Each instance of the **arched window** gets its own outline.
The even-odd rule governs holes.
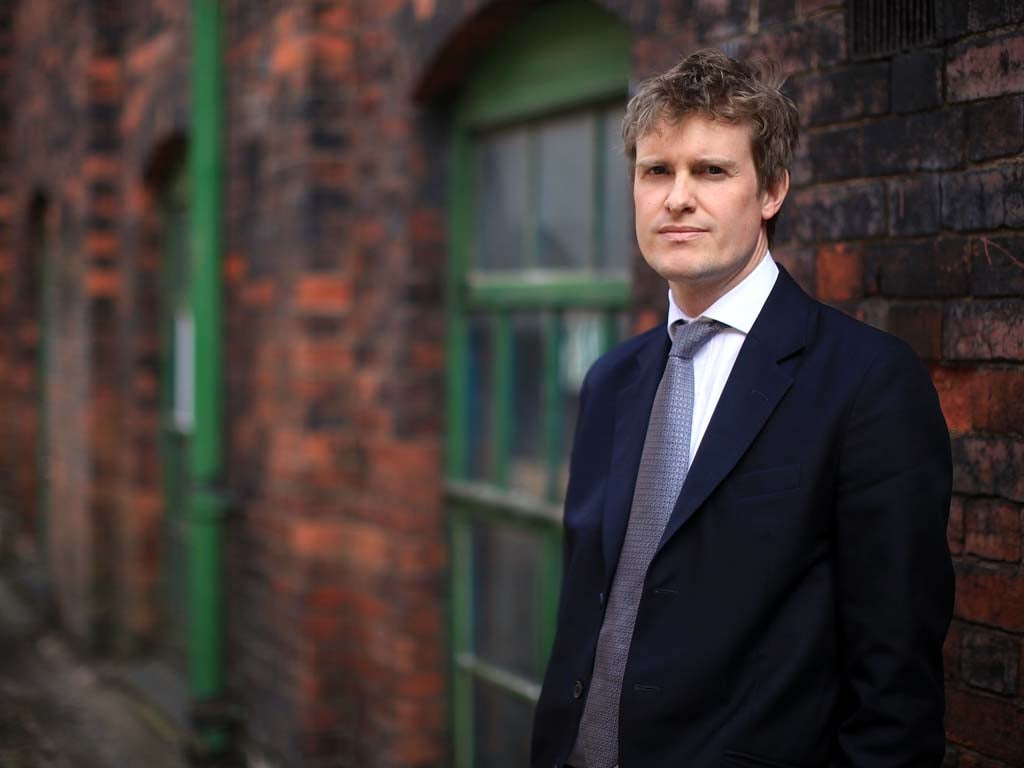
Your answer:
[[[448,399],[447,490],[453,530],[453,693],[456,765],[497,767],[526,765],[531,716],[553,635],[560,577],[561,507],[579,388],[590,362],[624,335],[629,266],[635,249],[627,165],[619,137],[628,84],[630,42],[625,28],[606,11],[583,0],[562,0],[539,6],[505,34],[481,62],[461,92],[454,116],[450,263],[448,279]]]

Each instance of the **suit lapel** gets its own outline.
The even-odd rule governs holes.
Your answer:
[[[781,267],[775,286],[744,343],[703,438],[658,548],[665,544],[706,500],[733,468],[750,445],[792,383],[792,377],[780,363],[800,351],[805,344],[809,328],[809,315],[814,305]]]
[[[638,351],[628,383],[619,393],[616,404],[614,441],[602,522],[602,537],[606,582],[610,580],[615,568],[625,534],[639,465],[651,410],[670,347],[669,338],[662,325],[660,334],[654,334],[649,342]]]

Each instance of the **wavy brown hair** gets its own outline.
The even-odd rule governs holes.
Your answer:
[[[674,123],[690,114],[699,114],[714,120],[730,123],[748,122],[752,125],[751,138],[752,152],[760,191],[780,181],[791,163],[798,140],[798,116],[796,106],[781,90],[784,79],[777,63],[767,59],[741,62],[713,49],[704,49],[690,55],[667,71],[643,81],[629,102],[623,122],[622,135],[625,151],[631,163],[635,163],[637,141],[663,120]]]

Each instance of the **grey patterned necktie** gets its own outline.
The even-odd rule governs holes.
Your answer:
[[[627,527],[598,640],[593,677],[583,712],[575,755],[581,747],[587,768],[611,768],[618,763],[618,714],[623,675],[646,574],[683,485],[688,469],[694,398],[693,355],[724,326],[717,322],[694,322],[677,327],[672,347],[651,411]]]

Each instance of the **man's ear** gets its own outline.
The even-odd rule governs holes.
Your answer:
[[[773,184],[768,186],[761,194],[762,210],[762,220],[766,221],[772,218],[777,213],[786,197],[789,189],[790,181],[789,171],[784,171],[779,180]]]

